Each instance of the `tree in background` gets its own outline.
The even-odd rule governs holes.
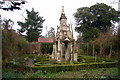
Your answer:
[[[18,21],[18,25],[22,26],[21,27],[21,29],[17,30],[21,33],[27,32],[26,33],[26,38],[29,42],[36,41],[37,41],[40,36],[40,35],[42,31],[43,26],[42,26],[44,21],[46,20],[42,18],[44,17],[39,16],[39,13],[34,11],[34,9],[33,9],[30,11],[26,10],[27,14],[27,19],[26,17],[25,22],[22,22]]]
[[[41,43],[41,45],[40,49],[43,55],[44,54],[52,54],[53,47],[53,43]]]
[[[78,33],[82,32],[83,34],[83,38],[85,41],[89,41],[95,39],[97,36],[98,38],[98,34],[101,32],[105,32],[109,30],[112,25],[112,23],[114,23],[118,21],[119,21],[118,15],[119,16],[118,12],[113,8],[112,7],[107,5],[103,3],[98,3],[90,7],[86,7],[78,8],[76,13],[74,13],[74,15],[76,22],[77,25],[75,29]]]
[[[118,51],[118,66],[119,76],[120,74],[120,26],[119,26],[117,39],[119,41],[116,42]]]
[[[2,57],[3,63],[6,62],[7,62],[14,58],[19,57],[20,57],[20,55],[24,54],[20,52],[22,51],[20,50],[24,50],[22,49],[28,45],[26,44],[28,44],[26,40],[17,33],[16,34],[15,30],[12,29],[13,24],[14,22],[12,20],[8,19],[9,20],[4,19],[1,23],[2,31]],[[24,43],[24,47],[19,45],[23,45]]]
[[[40,49],[43,54],[47,54],[45,53],[49,54],[52,54],[53,47],[53,43],[41,43],[41,45]],[[46,33],[45,37],[42,38],[53,38],[54,40],[55,36],[55,29],[52,27],[50,27],[50,30]],[[47,31],[47,30],[46,29],[46,31]]]
[[[2,52],[2,23],[1,14],[0,17],[0,52]]]
[[[116,52],[117,54],[116,50],[117,52],[116,47],[117,49],[115,41],[116,43],[117,40],[117,36],[112,34],[112,31],[109,31],[105,33],[100,33],[99,37],[97,38],[93,41],[92,40],[92,44],[94,44],[96,50],[97,48],[97,54],[98,52],[100,57],[101,55],[101,57],[106,55],[110,58],[116,58],[117,56]]]
[[[49,38],[55,38],[55,29],[52,27],[49,28],[51,29],[47,32],[46,36]]]
[[[21,10],[21,7],[24,7],[22,5],[26,3],[26,1],[25,0],[21,0],[17,1],[12,0],[8,1],[10,0],[2,0],[4,1],[0,1],[0,9],[7,11],[11,10],[9,11],[17,10]],[[7,5],[7,6],[6,7],[6,5]]]
[[[2,27],[1,28],[5,30],[12,29],[12,27],[14,23],[11,19],[6,20],[4,19],[2,23]]]

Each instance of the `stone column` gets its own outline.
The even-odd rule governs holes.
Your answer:
[[[57,60],[57,44],[55,42],[55,54],[54,52],[55,56],[55,60]]]
[[[76,61],[77,63],[77,58],[78,54],[77,56],[78,51],[78,47],[76,43],[75,42],[74,48],[75,52],[74,50],[74,61]]]
[[[64,44],[62,42],[61,45],[61,55],[60,56],[62,61],[63,57],[63,48]]]
[[[40,56],[42,54],[41,49],[41,43],[38,43],[38,56]]]
[[[74,56],[74,61],[78,62],[77,61],[77,53],[75,51]]]
[[[70,56],[71,54],[70,59],[72,62],[73,60],[73,55],[74,57],[73,52],[73,44],[71,43],[70,47],[71,51],[70,54],[71,52]]]
[[[57,62],[61,62],[61,58],[60,53],[61,53],[61,49],[60,38],[58,41],[58,49],[57,58]]]
[[[52,57],[53,61],[55,58],[55,44],[53,44],[53,48]]]
[[[70,45],[69,42],[65,51],[65,60],[68,61],[70,57]]]

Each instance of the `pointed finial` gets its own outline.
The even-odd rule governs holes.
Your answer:
[[[62,6],[62,12],[64,15],[64,6]]]
[[[63,19],[67,19],[65,15],[64,8],[64,6],[62,6],[62,10],[60,20]]]

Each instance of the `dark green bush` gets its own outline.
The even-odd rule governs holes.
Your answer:
[[[101,68],[105,68],[116,67],[116,63],[118,62],[108,62],[106,63],[93,63],[85,64],[87,63],[77,64],[71,64],[57,65],[59,64],[53,65],[49,65],[41,66],[37,66],[31,67],[32,69],[36,71],[39,70],[49,72],[54,72],[67,71],[75,71],[84,69],[88,69]]]
[[[42,71],[38,71],[34,73],[30,73],[28,77],[29,78],[40,78],[44,77],[44,75]]]
[[[43,64],[41,62],[37,62],[33,64],[36,66],[39,66]]]
[[[3,69],[2,74],[2,78],[23,78],[25,76],[21,73],[17,73],[11,69]]]

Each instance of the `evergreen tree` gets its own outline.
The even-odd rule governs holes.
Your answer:
[[[18,30],[20,34],[21,33],[27,32],[26,33],[26,38],[29,42],[36,41],[37,41],[38,37],[39,38],[42,31],[43,26],[42,26],[44,21],[46,20],[42,18],[44,17],[39,16],[38,12],[35,12],[33,8],[31,11],[26,10],[27,14],[27,19],[26,17],[25,22],[22,22],[18,21],[18,25],[22,26],[20,27],[22,28]]]
[[[95,38],[99,36],[97,35],[101,32],[105,32],[109,30],[112,25],[112,23],[114,23],[118,21],[119,21],[119,17],[118,19],[119,14],[115,9],[110,6],[107,5],[103,3],[98,3],[90,7],[86,7],[78,8],[76,13],[74,13],[74,15],[77,25],[75,29],[76,31],[80,33],[81,31],[83,34],[84,40],[87,41],[93,40]]]
[[[20,10],[22,10],[20,9],[24,6],[22,5],[26,3],[26,1],[21,0],[18,1],[14,0],[16,1],[12,0],[8,1],[10,0],[3,0],[1,1],[0,2],[0,9],[7,11]]]

